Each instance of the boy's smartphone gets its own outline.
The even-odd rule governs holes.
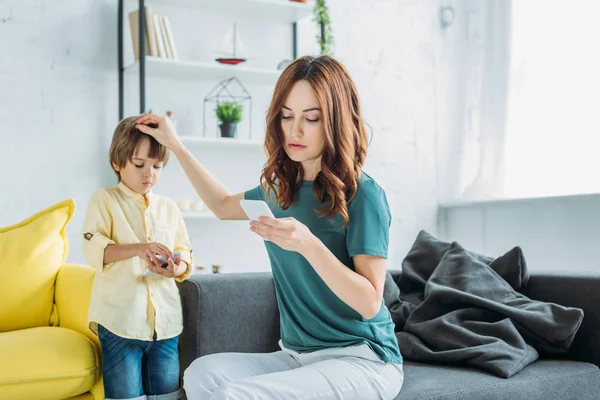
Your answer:
[[[246,214],[250,220],[258,220],[259,216],[263,216],[275,218],[271,210],[266,202],[261,200],[248,200],[244,199],[240,201],[240,204]]]
[[[168,263],[162,256],[158,255],[157,254],[157,258],[160,262],[161,260],[161,266],[162,268],[166,268],[168,265]],[[173,253],[173,260],[175,261],[180,257],[181,253],[178,251],[177,251]]]
[[[157,259],[162,262],[161,263],[161,268],[165,268],[168,266],[168,262],[161,256],[157,254]],[[181,255],[182,254],[178,251],[177,251],[173,253],[173,260],[176,261]],[[143,274],[144,276],[148,276],[154,274],[154,272],[153,272],[148,269],[146,269]]]

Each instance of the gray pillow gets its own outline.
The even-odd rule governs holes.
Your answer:
[[[395,305],[400,302],[400,291],[390,272],[388,271],[385,278],[383,297],[385,305],[389,308],[391,308]]]

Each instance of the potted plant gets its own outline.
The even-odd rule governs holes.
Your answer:
[[[319,29],[319,33],[316,38],[320,48],[320,54],[324,55],[333,53],[332,52],[334,41],[328,7],[325,0],[316,0],[313,11],[314,17],[313,21],[316,22]]]
[[[242,105],[237,103],[233,101],[229,101],[218,104],[216,108],[216,115],[221,124],[219,125],[221,133],[221,137],[226,137],[231,138],[235,137],[237,128],[237,124],[241,121],[242,117]]]

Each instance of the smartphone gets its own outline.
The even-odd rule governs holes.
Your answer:
[[[168,262],[161,256],[157,254],[157,259],[162,262],[161,263],[161,267],[165,269],[168,265]],[[176,261],[181,255],[182,254],[178,251],[177,251],[173,253],[173,260]],[[146,269],[143,274],[145,276],[149,276],[156,273],[154,273],[148,269]]]
[[[161,266],[162,268],[166,268],[168,266],[168,262],[161,256],[160,255],[156,255],[158,260],[161,261]],[[179,251],[177,251],[173,253],[173,260],[176,261],[180,256],[181,255]]]
[[[270,208],[266,202],[261,200],[248,200],[244,199],[240,201],[240,204],[246,214],[250,220],[258,220],[260,216],[263,216],[275,218]]]

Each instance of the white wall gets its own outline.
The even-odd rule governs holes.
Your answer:
[[[450,241],[457,241],[467,249],[495,257],[500,256],[516,245],[521,247],[530,270],[579,271],[600,271],[600,264],[598,260],[598,244],[600,240],[600,195],[580,195],[574,196],[504,200],[466,204],[447,205],[440,208],[440,238]]]
[[[72,262],[84,262],[80,247],[80,228],[89,196],[100,187],[114,185],[114,178],[107,162],[107,151],[117,118],[116,6],[112,0],[0,0],[0,104],[1,136],[4,146],[16,151],[5,151],[0,207],[0,227],[14,223],[64,198],[75,198],[78,208],[69,230]],[[465,51],[466,11],[476,14],[484,2],[449,1],[457,10],[456,22],[446,32],[440,29],[438,19],[439,0],[331,0],[329,4],[336,41],[336,56],[346,64],[356,80],[362,98],[365,116],[374,133],[366,169],[387,191],[393,218],[390,268],[397,268],[420,228],[437,233],[436,211],[439,181],[438,155],[446,137],[456,124],[452,111],[454,97],[460,94],[459,63]],[[199,264],[224,264],[224,271],[267,269],[268,262],[260,241],[251,236],[243,223],[203,222],[188,223]],[[167,15],[171,21],[180,57],[191,60],[211,60],[223,34],[234,20],[226,16],[209,16],[196,11],[154,7],[156,13]],[[180,127],[190,134],[199,134],[202,100],[215,82],[152,78],[148,85],[148,106],[159,112],[175,109]],[[240,34],[251,58],[247,65],[270,67],[291,55],[291,28],[239,19]],[[205,150],[197,155],[236,192],[258,183],[258,157],[242,158],[237,154],[219,154]],[[174,162],[169,165],[157,190],[176,198],[193,195]],[[259,125],[268,105],[270,88],[247,85],[254,99],[254,119]],[[300,53],[315,52],[312,24],[310,20],[300,23]],[[137,113],[135,79],[128,75],[126,114]],[[125,25],[126,49],[130,53],[129,28]],[[257,136],[260,128],[252,129]]]
[[[438,200],[444,193],[446,176],[460,169],[454,167],[461,157],[453,145],[465,129],[465,117],[469,110],[463,109],[469,76],[464,75],[465,68],[477,58],[483,45],[481,38],[481,17],[490,1],[460,0],[338,1],[330,2],[336,37],[336,55],[348,66],[356,81],[362,98],[365,117],[374,133],[365,169],[386,189],[393,216],[390,252],[390,268],[400,269],[402,261],[420,229],[437,234],[436,216]],[[456,13],[454,23],[445,30],[440,27],[439,14],[441,5],[452,7]]]
[[[100,187],[112,184],[111,173],[106,162],[111,130],[116,122],[116,31],[113,27],[116,13],[110,1],[63,1],[1,0],[0,8],[0,134],[4,157],[1,171],[0,208],[0,227],[15,223],[42,209],[67,198],[76,199],[77,211],[68,231],[71,242],[71,260],[82,262],[80,246],[80,232],[86,204],[91,194]]]

